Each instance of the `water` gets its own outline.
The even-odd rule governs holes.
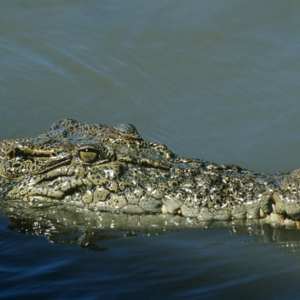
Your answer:
[[[99,122],[111,125],[122,122],[134,124],[143,137],[166,144],[175,153],[189,157],[197,157],[221,163],[232,163],[259,172],[271,173],[281,170],[290,171],[300,167],[298,151],[300,147],[299,129],[300,59],[300,3],[296,1],[151,1],[75,1],[14,1],[0,2],[0,118],[1,138],[33,137],[46,131],[53,122],[62,118],[73,118],[85,122]],[[109,299],[138,298],[152,299],[181,298],[193,299],[236,298],[295,299],[299,292],[299,240],[297,232],[271,229],[259,233],[248,230],[237,235],[225,228],[212,230],[196,229],[149,237],[140,233],[129,238],[121,231],[105,232],[107,239],[96,241],[94,250],[78,244],[51,243],[37,232],[33,234],[19,234],[20,226],[13,226],[4,214],[0,214],[1,253],[0,258],[0,298],[7,299],[98,299],[104,297]]]

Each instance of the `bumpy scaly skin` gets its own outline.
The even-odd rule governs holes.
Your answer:
[[[265,218],[269,216],[275,220],[290,222],[300,219],[299,182],[298,171],[273,175],[257,174],[233,165],[220,165],[198,159],[188,159],[174,155],[166,146],[149,141],[144,141],[132,125],[122,124],[111,127],[101,124],[85,124],[69,119],[55,122],[48,132],[32,139],[6,140],[0,142],[0,197],[6,200],[27,202],[34,206],[49,206],[55,203],[77,206],[93,210],[135,214],[154,213],[162,213],[177,214],[202,220],[220,220]]]

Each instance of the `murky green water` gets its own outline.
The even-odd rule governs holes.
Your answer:
[[[173,152],[189,157],[197,157],[221,163],[231,163],[260,172],[272,173],[281,170],[292,170],[300,167],[299,106],[300,84],[300,2],[296,1],[145,1],[94,1],[54,1],[0,1],[0,138],[33,137],[46,131],[53,122],[62,118],[73,118],[85,122],[98,122],[110,125],[122,122],[134,124],[143,137],[166,144]],[[183,231],[155,237],[138,236],[130,238],[109,238],[98,246],[109,251],[92,251],[76,246],[49,243],[46,238],[22,234],[5,228],[11,223],[1,214],[0,223],[0,297],[7,299],[35,298],[52,299],[99,299],[103,297],[110,299],[140,298],[165,299],[168,295],[174,298],[198,299],[235,298],[294,299],[299,293],[299,266],[298,237],[284,231],[278,235],[272,231],[258,234],[259,238],[251,237],[251,230],[239,235],[231,235],[228,229]]]

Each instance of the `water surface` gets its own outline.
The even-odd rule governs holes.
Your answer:
[[[172,1],[168,0],[152,1],[141,0],[115,1],[57,1],[16,0],[0,2],[0,118],[1,138],[33,137],[46,131],[54,121],[63,118],[72,118],[85,122],[98,122],[110,125],[122,122],[134,124],[144,138],[166,144],[175,153],[189,157],[197,157],[221,163],[232,163],[259,172],[272,173],[281,170],[290,171],[300,167],[299,153],[300,145],[299,132],[300,6],[299,1]],[[106,232],[107,239],[96,242],[97,249],[84,248],[81,244],[52,243],[44,236],[38,236],[38,232],[21,235],[4,214],[0,214],[0,288],[0,297],[4,299],[98,299],[104,297],[111,299],[136,298],[163,299],[167,297],[193,299],[237,298],[250,299],[294,299],[299,293],[299,242],[297,231],[251,231],[235,234],[227,228],[210,230],[201,229],[187,230],[149,237],[141,233],[129,238],[123,231]]]

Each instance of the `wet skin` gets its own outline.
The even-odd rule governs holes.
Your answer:
[[[300,219],[299,184],[299,170],[290,173],[278,173],[273,175],[257,174],[234,165],[221,165],[198,159],[189,159],[175,155],[164,145],[149,141],[144,141],[133,125],[121,124],[111,127],[101,124],[85,124],[69,119],[55,122],[48,132],[35,138],[14,140],[4,140],[0,142],[0,197],[8,201],[25,201],[36,207],[51,205],[56,203],[81,207],[91,210],[119,213],[140,214],[171,214],[196,218],[203,221],[220,220],[270,219],[275,222],[291,223]]]

